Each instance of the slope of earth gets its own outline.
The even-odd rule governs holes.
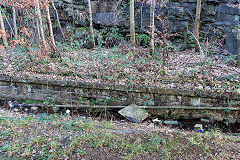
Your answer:
[[[5,75],[25,77],[30,77],[65,80],[69,80],[85,82],[120,84],[130,85],[153,86],[164,88],[173,88],[194,90],[196,89],[204,91],[240,93],[240,68],[228,64],[229,61],[224,60],[221,55],[210,55],[201,61],[200,55],[192,50],[177,52],[169,52],[167,56],[159,52],[157,52],[153,55],[148,54],[147,50],[142,48],[132,49],[121,47],[109,49],[98,48],[94,50],[81,50],[61,53],[61,58],[50,58],[42,53],[36,52],[33,50],[28,53],[9,51],[3,51],[0,57],[0,74]]]

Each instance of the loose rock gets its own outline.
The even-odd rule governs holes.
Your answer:
[[[38,107],[31,107],[32,112],[33,111],[37,111],[38,109]]]
[[[162,123],[170,125],[178,124],[178,121],[167,121],[167,120]]]
[[[155,125],[162,125],[162,120],[160,120],[157,118],[152,120]]]
[[[17,112],[21,111],[17,108],[12,109],[16,112]]]
[[[52,107],[52,109],[55,113],[56,112],[60,109],[57,107]]]
[[[202,124],[195,124],[194,129],[194,130],[198,130],[197,131],[204,129],[203,128]]]
[[[126,107],[122,109],[119,111],[117,112],[126,118],[127,119],[134,122],[141,122],[143,121],[151,115],[147,112],[147,111],[143,109],[138,107],[139,106],[130,106]]]

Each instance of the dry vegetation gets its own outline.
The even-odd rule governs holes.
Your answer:
[[[0,157],[9,157],[27,159],[216,159],[220,160],[231,159],[240,159],[240,137],[235,137],[222,133],[216,129],[203,133],[199,133],[192,131],[188,131],[180,130],[165,126],[153,126],[148,121],[140,124],[123,121],[103,121],[95,120],[85,116],[72,116],[65,114],[48,114],[44,113],[34,114],[19,113],[1,109],[0,112]]]
[[[145,32],[136,36],[136,47],[129,46],[127,41],[129,37],[123,37],[116,26],[108,30],[99,31],[95,30],[95,35],[89,33],[88,27],[79,28],[82,37],[77,37],[67,26],[62,33],[63,39],[55,42],[52,30],[51,18],[48,11],[50,6],[54,6],[53,1],[37,0],[25,0],[23,1],[1,1],[0,11],[16,10],[22,16],[17,16],[18,20],[13,20],[15,33],[8,33],[4,28],[4,20],[16,16],[16,12],[9,11],[11,15],[0,16],[1,26],[0,37],[4,43],[0,47],[0,76],[5,75],[29,78],[64,80],[71,80],[79,82],[100,83],[121,84],[130,86],[137,85],[148,87],[153,86],[164,88],[169,88],[227,93],[240,94],[240,70],[235,59],[227,55],[223,43],[223,39],[207,40],[201,43],[205,57],[202,61],[199,54],[191,49],[193,40],[183,36],[182,45],[190,50],[182,51],[171,43],[169,39],[179,38],[179,33],[169,34],[164,26],[164,21],[160,19],[165,31],[154,30],[154,17],[152,21],[152,33]],[[215,159],[219,160],[234,159],[240,159],[240,137],[235,137],[222,133],[217,129],[213,129],[204,133],[199,133],[192,131],[180,130],[165,126],[154,126],[148,121],[141,124],[131,123],[124,121],[101,121],[81,115],[55,114],[40,113],[36,114],[19,113],[0,108],[0,159],[45,159],[149,159]],[[62,30],[58,17],[58,13],[53,12],[56,16],[54,20],[58,21],[58,26]],[[150,36],[154,53],[149,50]],[[96,40],[96,47],[91,46],[92,39]],[[21,27],[16,26],[19,21],[24,22]],[[108,45],[109,41],[116,46],[111,49],[112,45]],[[139,46],[144,42],[145,48]]]
[[[0,74],[14,76],[29,77],[72,80],[76,81],[96,83],[105,83],[131,85],[154,86],[165,88],[174,88],[211,91],[214,92],[227,92],[234,93],[239,92],[240,84],[240,69],[228,64],[229,61],[220,58],[219,54],[209,56],[202,62],[200,62],[200,55],[192,50],[169,52],[167,58],[162,57],[162,53],[157,51],[155,55],[149,55],[146,49],[141,48],[133,50],[119,46],[121,47],[110,49],[99,48],[95,50],[72,50],[62,53],[62,59],[61,63],[58,59],[51,59],[46,57],[42,59],[39,55],[32,50],[32,54],[28,54],[17,53],[13,51],[5,52],[0,58],[2,64],[0,67]]]

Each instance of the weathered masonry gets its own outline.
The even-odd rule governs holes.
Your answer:
[[[154,113],[164,116],[174,116],[178,118],[197,118],[204,117],[211,118],[215,120],[222,120],[227,119],[232,122],[240,121],[240,94],[220,93],[214,93],[198,91],[186,91],[175,89],[166,89],[150,87],[132,86],[105,84],[94,84],[70,81],[27,78],[12,77],[0,75],[0,100],[26,100],[53,101],[60,106],[69,105],[77,107],[86,106],[97,106],[111,108],[118,108],[134,104],[150,110]]]

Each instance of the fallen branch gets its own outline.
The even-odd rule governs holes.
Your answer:
[[[198,47],[200,51],[201,63],[203,61],[205,57],[204,54],[203,49],[202,49],[200,44],[198,40],[194,34],[190,31],[188,29],[188,31],[194,38],[194,39],[197,43]]]

